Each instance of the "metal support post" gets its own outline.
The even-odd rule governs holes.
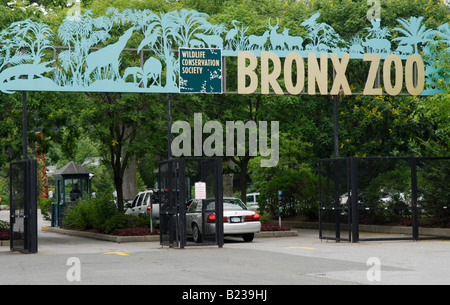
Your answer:
[[[171,132],[172,126],[172,107],[171,102],[172,104],[172,98],[170,92],[167,97],[168,97],[168,105],[167,109],[168,115],[168,160],[172,159],[172,150],[171,152],[172,136]]]
[[[413,240],[417,240],[419,239],[418,220],[417,197],[417,161],[415,157],[411,157],[411,179],[412,201],[412,218],[413,222],[412,225],[413,233],[412,231],[413,236]]]
[[[339,157],[339,153],[338,134],[338,96],[334,96],[334,109],[333,113],[334,121],[334,157],[337,158]]]
[[[215,197],[216,203],[216,216],[217,214],[216,223],[216,239],[218,247],[222,248],[224,244],[224,240],[223,217],[223,192],[222,169],[222,159],[217,157],[214,161],[215,169],[215,183],[216,183],[215,187],[216,191]]]
[[[338,180],[339,176],[338,169],[338,161],[336,158],[334,161],[333,159],[334,175],[334,198],[335,218],[335,219],[336,241],[340,241],[340,212],[339,207],[340,209],[339,196],[339,185]]]
[[[186,159],[179,159],[179,164],[178,175],[179,183],[178,190],[179,194],[176,197],[178,207],[179,215],[178,220],[179,218],[178,229],[179,227],[180,244],[180,248],[184,250],[186,243],[186,201],[187,203],[186,196]]]
[[[321,170],[321,163],[319,159],[318,164],[318,211],[319,229],[319,237],[322,241],[322,223],[321,212],[322,208],[321,191],[322,186],[321,181],[321,175],[322,177]]]
[[[24,160],[28,159],[27,148],[27,98],[26,91],[22,91],[22,117],[23,123],[22,121],[23,133],[23,158]]]
[[[358,162],[357,158],[353,157],[351,159],[351,190],[352,196],[351,194],[352,222],[352,242],[355,243],[359,241],[359,234],[358,211],[358,176],[357,178],[358,170]]]
[[[338,171],[338,162],[337,158],[339,157],[338,134],[338,96],[334,96],[334,108],[333,112],[334,122],[334,158],[336,158],[334,165],[334,175],[335,197],[335,214],[336,236],[336,241],[340,241],[340,223],[339,200],[339,194]]]

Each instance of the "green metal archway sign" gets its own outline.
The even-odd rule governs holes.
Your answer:
[[[388,94],[429,95],[437,93],[441,89],[433,87],[436,79],[442,78],[447,71],[435,64],[438,52],[435,45],[444,43],[444,52],[449,52],[450,25],[446,23],[434,29],[428,29],[422,23],[423,17],[411,17],[407,20],[398,18],[399,27],[392,29],[400,34],[391,41],[386,38],[390,36],[389,30],[381,25],[379,20],[372,20],[366,37],[354,37],[346,42],[330,25],[318,21],[319,12],[301,23],[308,33],[305,37],[291,36],[288,29],[280,29],[278,20],[269,20],[267,30],[261,35],[247,35],[248,26],[239,21],[232,20],[233,28],[227,29],[222,25],[212,25],[207,20],[208,15],[192,10],[183,10],[157,14],[147,10],[135,10],[127,9],[120,12],[114,8],[110,8],[105,15],[95,18],[89,10],[75,17],[66,17],[55,33],[46,23],[29,20],[15,22],[0,33],[0,91],[6,93],[22,91],[114,92],[159,93],[199,92],[204,93],[225,93],[223,57],[239,57],[238,74],[239,93],[245,94],[254,92],[284,94],[335,94],[342,89],[344,94],[351,94],[345,72],[349,60],[356,59],[371,62],[363,94],[371,95]],[[124,66],[122,61],[127,51],[140,56],[139,63],[134,66]],[[136,50],[125,47],[133,35],[143,37]],[[374,82],[376,71],[384,70],[383,90]],[[326,87],[331,69],[337,72],[333,88]],[[111,31],[114,27],[122,33],[118,40],[112,41]],[[261,58],[261,80],[255,72],[258,64],[257,57]],[[278,77],[284,77],[285,88],[279,88]],[[211,58],[200,58],[201,52],[207,52]],[[55,40],[61,41],[60,46],[52,45]],[[183,57],[179,50],[183,50],[189,58]],[[330,59],[333,67],[326,66]]]

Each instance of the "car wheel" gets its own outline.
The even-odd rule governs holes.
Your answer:
[[[250,233],[248,234],[243,234],[243,238],[245,242],[251,242],[254,238],[254,233]]]
[[[194,242],[198,243],[202,242],[202,235],[199,229],[197,224],[193,224],[192,228],[193,234],[193,238]]]

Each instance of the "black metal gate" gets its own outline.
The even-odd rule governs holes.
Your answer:
[[[159,178],[158,187],[160,210],[160,242],[162,246],[178,247],[183,248],[188,245],[193,245],[188,239],[191,227],[187,220],[192,214],[187,209],[187,205],[190,200],[195,198],[195,183],[202,182],[205,190],[206,197],[203,201],[208,201],[208,206],[213,208],[205,209],[206,205],[205,203],[201,212],[201,224],[202,240],[201,244],[215,244],[222,248],[223,244],[223,205],[222,162],[221,158],[180,158],[159,162]],[[211,214],[216,215],[213,221],[206,219]],[[205,230],[205,225],[208,221],[209,230]],[[213,230],[209,229],[213,226]]]
[[[352,157],[348,158],[320,159],[318,163],[319,183],[319,238],[324,239],[331,239],[356,242],[362,240],[379,240],[406,239],[419,240],[419,233],[420,219],[427,221],[432,220],[438,220],[446,224],[450,221],[450,186],[448,182],[450,178],[450,157],[368,157],[362,158]],[[387,224],[389,223],[400,223],[411,227],[411,232],[403,237],[376,237],[361,239],[359,235],[360,224]],[[334,231],[334,235],[327,235],[326,231]]]
[[[23,160],[10,163],[10,247],[11,251],[19,251],[25,253],[37,253],[37,162],[33,159],[29,160]]]

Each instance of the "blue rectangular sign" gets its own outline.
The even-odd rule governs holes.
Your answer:
[[[221,49],[207,48],[179,48],[179,62],[180,66],[179,87],[180,93],[222,93],[222,53]]]

